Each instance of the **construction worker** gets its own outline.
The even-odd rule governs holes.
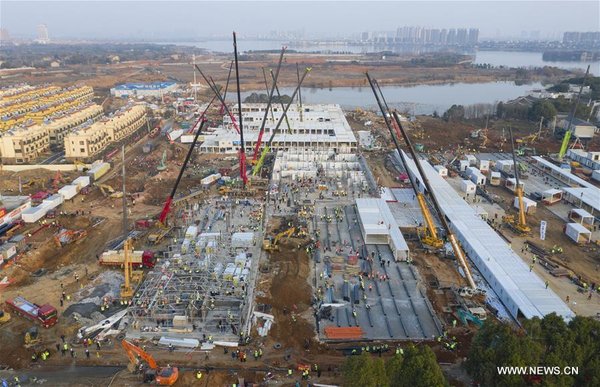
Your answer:
[[[293,374],[293,372],[291,368],[289,368],[288,371],[288,376],[290,376],[290,378]]]
[[[455,319],[453,319],[452,324],[453,328],[456,328],[457,322],[457,320]]]
[[[201,371],[199,370],[197,370],[196,373],[196,379],[198,379],[198,380],[202,378],[202,376],[203,376]]]
[[[34,352],[31,357],[32,361],[32,362],[36,362],[37,360],[37,356],[35,352]]]
[[[70,348],[70,353],[72,358],[76,357],[75,356],[75,353],[73,348]]]
[[[90,354],[89,349],[86,348],[85,350],[85,354],[88,359],[90,358]]]
[[[530,273],[533,269],[534,265],[532,263],[529,267],[529,268]]]
[[[548,289],[549,283],[549,282],[547,279],[545,282],[545,288]]]

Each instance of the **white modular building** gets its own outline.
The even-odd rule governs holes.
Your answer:
[[[389,245],[393,253],[396,260],[407,260],[409,257],[409,249],[396,221],[389,208],[385,200],[376,198],[357,198],[356,204],[361,230],[366,244],[382,244]]]

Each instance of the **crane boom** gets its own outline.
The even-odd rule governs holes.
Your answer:
[[[181,179],[184,171],[188,163],[199,136],[203,129],[204,125],[207,121],[205,117],[201,116],[199,119],[201,123],[186,156],[185,160],[179,172],[177,179],[169,196],[166,201],[162,211],[159,217],[159,221],[161,224],[165,224],[166,217],[170,211],[171,205],[173,199]]]
[[[409,180],[414,191],[426,224],[426,234],[422,241],[426,244],[436,248],[441,248],[444,242],[437,234],[437,230],[433,218],[425,200],[424,196],[418,189],[413,177],[409,175]],[[392,128],[393,125],[397,135],[400,135],[397,125],[391,123],[390,118],[389,109],[381,91],[375,80],[370,78],[371,77],[367,74],[369,82],[385,121],[395,146],[404,165],[407,170],[407,162]]]
[[[262,153],[260,158],[254,167],[252,175],[256,176],[261,169],[267,154],[269,151],[274,138],[284,118],[287,117],[287,112],[293,101],[304,80],[311,69],[307,67],[305,71],[291,97],[289,103],[285,107],[275,127],[272,131],[272,133]]]
[[[195,67],[209,86],[217,98],[218,98],[226,112],[232,121],[234,127],[239,134],[239,130],[240,131],[235,118],[228,108],[223,97],[220,93],[216,86],[216,85],[212,79],[208,79],[205,74],[201,71],[199,67],[195,63]]]
[[[518,222],[514,225],[518,231],[525,234],[530,232],[531,228],[526,224],[525,208],[523,200],[523,191],[520,186],[518,166],[515,153],[513,135],[512,128],[509,128],[509,131],[511,143],[511,148],[515,178],[516,185],[515,188],[515,193],[518,199],[519,207],[519,217]]]
[[[571,129],[573,120],[575,116],[580,100],[581,95],[585,84],[586,79],[589,73],[590,65],[588,65],[586,72],[582,81],[582,83],[575,102],[572,109],[571,114],[569,118],[569,122],[559,151],[558,157],[561,161],[566,153],[569,142],[572,134]]]
[[[281,98],[281,94],[275,80],[272,70],[270,70],[271,78],[273,79],[275,87],[275,89],[280,100],[280,102],[282,109],[284,108],[284,104],[282,99]],[[289,132],[291,133],[291,125],[290,125],[288,117],[286,116],[285,120]]]
[[[272,102],[273,95],[278,78],[286,47],[282,47],[277,69],[275,75],[273,83],[269,92],[268,100],[267,104],[259,132],[253,155],[253,161],[254,163],[257,159],[262,141],[263,136],[267,118]],[[266,75],[265,77],[265,83],[267,83]],[[274,122],[274,116],[273,119]]]
[[[228,89],[230,81],[231,74],[233,66],[233,61],[231,61],[228,73],[228,75],[224,91],[223,96],[223,100],[226,100],[227,96]],[[221,105],[219,114],[222,115],[224,114],[225,107],[222,105]]]
[[[246,169],[245,140],[244,142],[243,123],[242,112],[241,97],[240,82],[238,62],[237,42],[236,38],[236,34],[237,33],[233,32],[233,42],[235,62],[238,106],[239,127],[240,141],[239,157],[240,173],[242,180],[243,187],[245,188],[248,180]]]
[[[154,370],[158,368],[158,366],[154,358],[149,354],[141,348],[137,346],[126,340],[122,340],[121,343],[124,349],[130,360],[134,364],[136,364],[138,360],[137,358],[138,356],[147,363],[150,368]]]

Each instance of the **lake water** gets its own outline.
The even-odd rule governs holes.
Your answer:
[[[534,67],[553,66],[565,69],[586,69],[588,64],[591,64],[590,73],[600,75],[600,61],[590,62],[583,62],[579,61],[569,62],[543,61],[541,52],[494,51],[479,51],[475,55],[475,63],[479,64],[486,63],[496,66],[519,67]],[[303,52],[322,51],[357,53],[376,52],[386,50],[390,50],[402,53],[415,53],[426,51],[422,48],[387,47],[382,45],[354,45],[339,43],[332,43],[299,45],[283,41],[242,40],[238,39],[238,46],[241,51],[258,50],[280,50],[283,45],[288,45],[290,49]],[[216,41],[165,43],[156,44],[173,44],[199,47],[215,52],[233,52],[232,41]]]
[[[464,83],[437,85],[423,85],[411,87],[393,86],[386,86],[380,87],[389,106],[414,114],[431,114],[436,110],[440,115],[453,104],[470,105],[481,103],[488,103],[493,104],[499,101],[507,101],[526,94],[530,90],[543,87],[540,83],[536,83],[525,85],[516,85],[511,82],[493,82],[472,84]],[[302,97],[303,103],[336,103],[345,108],[364,107],[376,107],[376,102],[370,87],[338,87],[334,88],[302,88]],[[291,95],[295,88],[285,87],[280,89],[280,93]],[[244,98],[253,92],[244,92],[241,97]],[[267,94],[266,90],[257,90],[258,93]]]

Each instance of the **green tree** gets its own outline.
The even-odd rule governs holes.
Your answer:
[[[554,105],[548,100],[536,100],[533,104],[529,110],[529,118],[534,121],[539,121],[542,117],[546,120],[551,120],[557,115],[557,111]]]
[[[443,115],[443,119],[448,122],[451,121],[459,121],[463,119],[465,114],[464,106],[460,105],[452,105]]]
[[[405,349],[404,357],[397,355],[388,361],[386,365],[390,387],[418,387],[441,386],[447,386],[448,384],[436,359],[434,352],[427,346],[412,346]]]
[[[351,387],[380,387],[388,385],[385,371],[384,364],[380,359],[374,361],[369,353],[364,352],[359,356],[352,356],[347,359],[343,367],[344,379],[344,385]]]

